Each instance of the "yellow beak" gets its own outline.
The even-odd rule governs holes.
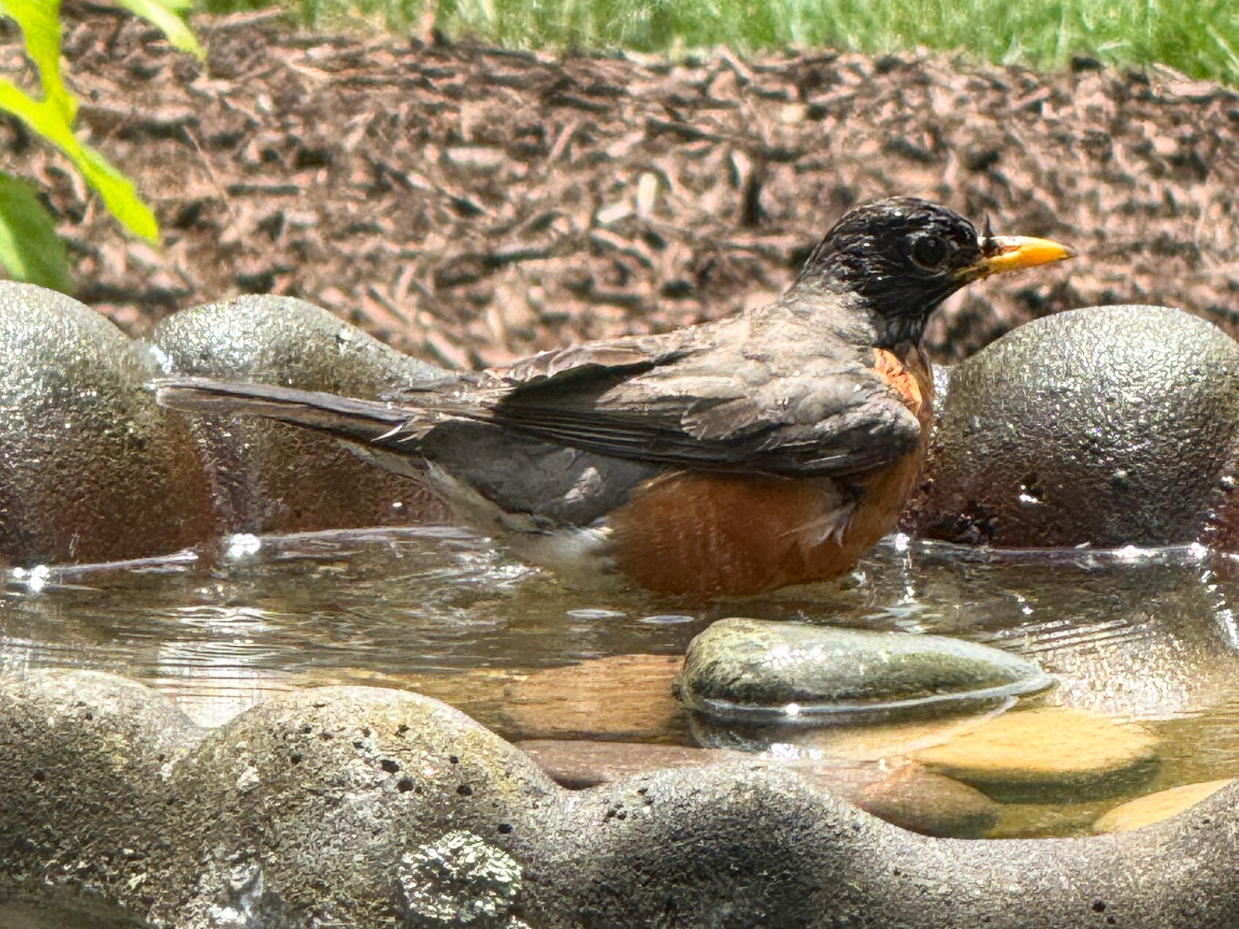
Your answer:
[[[1048,239],[1010,236],[989,236],[982,240],[983,258],[958,273],[969,281],[984,279],[990,275],[1012,272],[1074,257],[1077,253],[1069,247]]]

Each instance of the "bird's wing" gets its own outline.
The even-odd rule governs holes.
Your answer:
[[[493,392],[480,411],[465,413],[466,418],[485,419],[538,438],[605,455],[683,467],[760,471],[790,475],[859,473],[899,459],[917,447],[921,429],[916,417],[853,349],[818,352],[801,360],[753,356],[734,326],[685,330],[663,336],[624,339],[544,354],[490,375]]]

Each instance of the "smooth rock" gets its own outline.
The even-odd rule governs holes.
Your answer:
[[[1158,739],[1140,725],[1119,723],[1081,711],[1056,708],[1042,708],[1006,713],[946,743],[917,752],[914,757],[932,770],[971,784],[993,798],[1010,802],[1075,802],[1107,796],[1138,787],[1156,772]]]
[[[1094,832],[1107,833],[1131,831],[1174,816],[1195,805],[1233,782],[1232,778],[1179,786],[1144,796],[1115,807],[1093,823]]]
[[[682,662],[678,656],[642,655],[620,655],[537,672],[507,687],[501,717],[502,734],[513,739],[605,739],[628,741],[687,743],[686,711],[673,694],[673,684]]]
[[[906,532],[934,538],[1007,547],[1169,545],[1204,540],[1231,549],[1239,540],[1239,526],[1234,511],[1235,462],[1239,448],[1239,345],[1210,323],[1177,309],[1147,306],[1106,306],[1064,312],[1021,325],[952,369],[936,402],[937,416],[924,480],[901,524]]]
[[[205,416],[185,417],[203,452],[212,486],[229,532],[269,533],[449,521],[447,509],[417,482],[365,463],[337,440],[286,424],[256,418]],[[152,339],[167,358],[167,373],[224,378],[331,392],[369,399],[442,378],[442,369],[401,354],[318,306],[294,298],[266,295],[241,297],[184,310],[161,322]]]
[[[137,345],[106,318],[65,295],[28,284],[0,281],[0,345],[5,353],[0,386],[0,557],[12,564],[114,561],[168,554],[212,539],[218,529],[196,446],[180,418],[159,408],[145,385],[156,370]]]
[[[914,832],[941,837],[980,838],[998,821],[999,805],[979,791],[957,780],[934,773],[917,764],[904,764],[882,780],[863,787],[851,800],[861,808],[891,823]]]
[[[1053,680],[1034,663],[990,646],[942,636],[879,632],[801,623],[734,618],[717,621],[689,643],[679,692],[687,706],[714,719],[744,723],[841,721],[859,716],[883,716],[912,712],[957,712],[1002,702],[1015,695],[1045,689]]]

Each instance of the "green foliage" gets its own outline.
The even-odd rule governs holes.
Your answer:
[[[63,82],[60,61],[59,0],[0,0],[0,15],[14,20],[22,30],[27,56],[38,71],[41,98],[30,95],[8,79],[0,78],[0,110],[18,119],[35,134],[59,149],[98,193],[107,207],[126,229],[151,241],[158,239],[159,231],[154,215],[137,194],[131,182],[97,150],[80,142],[72,130],[78,104]],[[0,174],[0,262],[14,278],[66,290],[69,283],[63,248],[56,238],[52,219],[38,202],[34,190],[16,178]],[[201,56],[201,49],[178,14],[189,6],[189,0],[115,0],[117,4],[161,27],[175,47]]]
[[[0,173],[0,263],[7,269],[14,279],[34,282],[66,292],[71,286],[68,265],[63,245],[36,195],[34,188],[22,180]]]
[[[1193,76],[1239,85],[1239,4],[1234,0],[198,0],[208,11],[225,12],[276,5],[296,12],[307,25],[328,28],[350,20],[384,24],[388,29],[404,29],[427,9],[434,9],[435,25],[450,35],[475,35],[513,47],[581,47],[665,51],[726,45],[744,52],[788,45],[841,48],[874,53],[911,49],[921,44],[937,50],[963,50],[980,59],[1053,68],[1065,66],[1073,54],[1085,54],[1125,66],[1162,62]]]

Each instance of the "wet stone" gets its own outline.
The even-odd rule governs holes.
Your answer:
[[[168,554],[210,540],[217,532],[211,498],[195,444],[181,419],[159,408],[145,384],[157,371],[152,360],[108,319],[65,295],[28,284],[0,281],[0,341],[4,354],[0,383],[0,557],[13,564],[116,561]]]
[[[254,418],[203,415],[185,418],[201,449],[226,528],[232,532],[271,533],[449,521],[446,508],[413,479],[389,473],[362,460],[339,441],[292,425]],[[435,383],[444,370],[399,353],[318,306],[290,297],[261,295],[236,298],[180,311],[159,325],[154,334],[155,345],[165,356],[165,373],[220,378],[281,385],[372,399],[418,384]]]
[[[1106,718],[1081,711],[1055,708],[1043,708],[1009,712],[947,742],[918,752],[914,757],[932,770],[971,784],[991,797],[1006,802],[1045,803],[1094,799],[1137,789],[1155,774],[1157,738],[1141,726],[1117,723]]]
[[[941,376],[936,418],[925,478],[901,523],[906,532],[938,539],[1012,547],[1074,546],[1084,544],[1108,548],[1183,544],[1202,539],[1231,550],[1239,543],[1239,521],[1232,492],[1239,441],[1239,344],[1208,322],[1177,309],[1152,306],[1106,306],[1062,312],[1020,326]]]
[[[933,836],[963,838],[981,838],[998,822],[999,805],[978,790],[952,778],[931,772],[916,763],[901,766],[882,780],[865,786],[851,799],[863,809],[891,823],[914,832]]]
[[[1222,779],[1199,783],[1183,785],[1144,796],[1115,807],[1093,823],[1093,831],[1100,833],[1107,833],[1131,831],[1176,815],[1193,806],[1230,784],[1234,779]]]
[[[881,718],[905,713],[954,712],[977,709],[1048,687],[1053,680],[1033,662],[988,646],[942,636],[879,632],[808,624],[733,618],[715,622],[689,644],[679,693],[687,706],[713,719],[746,723],[840,722],[863,717]]]
[[[684,708],[674,697],[673,684],[682,662],[678,656],[624,655],[583,662],[577,665],[540,671],[507,686],[501,717],[502,734],[513,739],[608,739],[612,740],[683,743],[688,741]]]

